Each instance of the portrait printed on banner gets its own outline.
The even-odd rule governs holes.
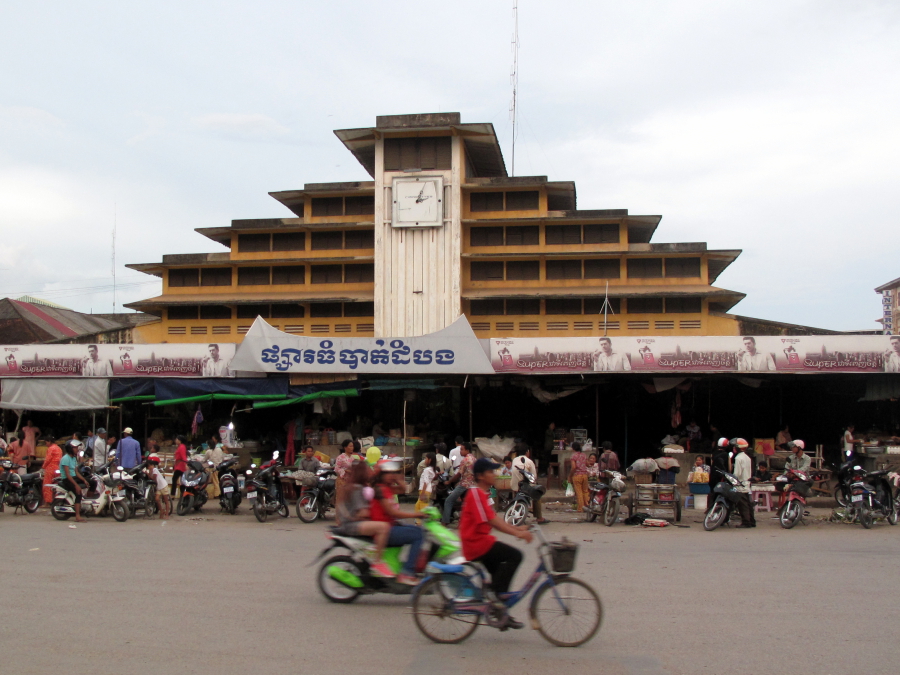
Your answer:
[[[607,337],[603,337],[599,339],[599,349],[592,354],[593,362],[593,371],[597,372],[616,371],[629,371],[632,369],[628,354],[617,352],[613,350],[611,339]]]
[[[743,349],[736,354],[737,358],[737,369],[741,372],[755,372],[776,371],[775,361],[773,355],[769,353],[765,353],[758,350],[755,337],[746,336],[742,338],[743,344]]]

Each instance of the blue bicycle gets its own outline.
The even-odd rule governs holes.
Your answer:
[[[511,592],[503,602],[509,609],[525,598],[531,590],[537,587],[530,604],[529,617],[532,628],[539,631],[543,637],[556,646],[575,647],[587,642],[597,633],[602,621],[602,605],[596,592],[586,582],[568,576],[574,569],[578,545],[565,541],[548,543],[538,527],[534,527],[538,540],[539,564],[521,590]],[[413,613],[415,622],[420,631],[434,642],[448,644],[460,643],[471,635],[482,621],[490,626],[502,629],[504,625],[502,612],[498,612],[490,591],[485,588],[486,572],[477,562],[458,565],[429,563],[430,573],[413,592]]]

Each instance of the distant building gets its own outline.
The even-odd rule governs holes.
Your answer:
[[[4,344],[69,343],[134,343],[134,327],[156,320],[156,317],[140,313],[116,314],[86,314],[63,308],[47,302],[32,298],[30,303],[3,297],[0,301],[0,341]]]
[[[882,315],[877,321],[883,324],[883,333],[890,335],[897,334],[900,329],[900,277],[883,285],[876,288],[875,291],[881,295],[882,303]]]

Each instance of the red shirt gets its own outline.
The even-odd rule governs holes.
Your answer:
[[[496,515],[489,499],[489,495],[478,487],[472,487],[467,492],[460,519],[459,533],[465,558],[470,561],[475,560],[486,554],[497,540],[491,534],[492,527],[490,522]]]
[[[370,519],[379,522],[387,522],[392,524],[396,521],[392,516],[387,513],[382,505],[381,500],[393,500],[393,492],[387,487],[383,485],[379,485],[375,487],[375,497],[372,501],[370,507]]]
[[[178,471],[185,472],[187,468],[187,450],[185,444],[180,444],[175,453],[174,471]]]

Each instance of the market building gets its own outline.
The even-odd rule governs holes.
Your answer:
[[[716,278],[740,255],[740,250],[709,250],[705,243],[652,243],[660,215],[630,215],[627,209],[578,210],[574,181],[551,181],[545,176],[509,176],[493,125],[461,122],[459,113],[378,116],[375,127],[335,131],[373,180],[360,182],[306,184],[303,189],[270,193],[293,217],[232,221],[230,227],[198,228],[197,232],[230,249],[226,252],[164,255],[161,262],[132,264],[130,268],[162,278],[163,294],[127,306],[160,316],[159,323],[146,326],[138,333],[145,342],[201,342],[211,339],[239,342],[258,315],[291,335],[406,336],[429,334],[449,325],[464,313],[478,337],[629,335],[740,335],[740,319],[727,313],[745,294],[715,286]]]

